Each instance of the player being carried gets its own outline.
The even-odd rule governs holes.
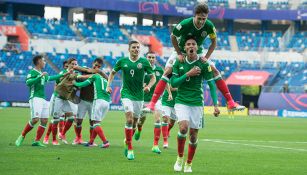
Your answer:
[[[48,104],[46,100],[45,93],[45,86],[46,82],[56,80],[65,75],[69,73],[56,75],[54,76],[48,76],[47,72],[42,72],[42,70],[46,64],[45,60],[42,55],[38,55],[33,57],[33,63],[35,66],[27,75],[26,83],[29,88],[30,92],[29,102],[30,106],[31,114],[31,119],[27,125],[26,125],[21,134],[15,142],[16,146],[20,146],[22,143],[27,133],[32,130],[35,124],[40,120],[40,124],[37,130],[36,136],[32,146],[38,146],[45,147],[45,145],[40,142],[40,140],[45,130],[48,119]]]
[[[112,92],[111,85],[115,75],[119,70],[122,70],[122,75],[123,79],[121,93],[121,98],[123,105],[125,113],[126,118],[125,133],[125,155],[128,160],[134,160],[135,156],[134,155],[132,144],[133,130],[136,126],[136,124],[140,115],[143,104],[144,96],[144,91],[149,92],[151,88],[154,84],[156,80],[155,76],[153,75],[153,71],[151,66],[147,59],[139,56],[140,52],[140,46],[139,42],[135,41],[130,41],[128,50],[130,55],[127,57],[122,58],[117,61],[114,68],[109,76],[107,90],[110,94]],[[143,87],[144,81],[144,77],[145,73],[151,75],[150,80],[147,86]]]
[[[186,38],[185,49],[187,55],[184,62],[176,61],[173,67],[173,76],[171,79],[171,83],[172,87],[178,87],[178,93],[175,102],[175,110],[178,118],[179,130],[177,138],[178,153],[177,160],[174,166],[175,171],[182,171],[184,150],[186,138],[187,135],[189,135],[188,157],[184,167],[184,172],[192,172],[192,160],[194,156],[198,141],[198,130],[203,127],[204,121],[204,113],[203,109],[204,104],[203,91],[203,84],[205,79],[210,88],[210,92],[214,105],[214,115],[218,116],[220,112],[217,106],[217,98],[216,89],[213,76],[213,72],[210,65],[207,63],[203,63],[200,58],[197,54],[197,40],[192,37]]]
[[[214,74],[214,79],[218,89],[222,92],[223,96],[226,98],[227,104],[229,110],[242,110],[246,108],[238,104],[234,101],[225,82],[222,78],[219,72],[214,65],[214,63],[209,60],[210,57],[216,47],[217,43],[217,39],[215,27],[211,21],[207,19],[209,13],[209,9],[207,5],[202,2],[195,7],[194,12],[194,17],[189,18],[185,19],[178,24],[173,30],[171,37],[172,44],[175,50],[171,55],[168,60],[165,67],[165,71],[161,79],[158,83],[156,87],[152,98],[150,103],[147,107],[143,109],[146,112],[154,111],[155,105],[162,94],[170,77],[171,77],[172,69],[177,57],[181,63],[184,61],[184,55],[187,53],[184,51],[184,47],[187,37],[192,36],[195,38],[198,46],[197,54],[201,57],[202,61],[204,62],[208,61]],[[209,34],[210,40],[211,38],[211,43],[206,54],[205,55],[202,46],[205,39]]]

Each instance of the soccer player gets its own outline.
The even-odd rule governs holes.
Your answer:
[[[159,102],[155,105],[158,106],[154,112],[154,122],[155,120],[154,127],[154,141],[152,149],[152,152],[159,154],[161,153],[161,152],[158,146],[159,141],[161,132],[161,124],[160,120],[161,112],[161,107],[162,109],[161,102],[159,104]],[[149,52],[145,55],[150,64],[153,70],[154,74],[156,78],[156,82],[160,79],[164,72],[162,68],[156,65],[156,54],[153,52]],[[142,112],[139,120],[137,124],[137,130],[134,136],[135,140],[139,140],[141,134],[142,128],[143,125],[146,119],[146,113]],[[152,87],[150,91],[144,93],[144,105],[146,105],[150,102],[156,83],[155,83]],[[144,82],[144,86],[146,86],[150,81],[151,75],[145,75]]]
[[[186,38],[192,35],[196,40],[198,47],[197,53],[201,58],[203,62],[209,61],[211,55],[216,47],[217,41],[216,31],[214,26],[212,22],[208,19],[209,9],[207,5],[202,2],[195,7],[194,12],[194,17],[189,18],[185,19],[178,24],[173,30],[171,35],[171,39],[173,46],[175,50],[169,58],[167,62],[165,67],[165,71],[161,79],[158,83],[155,89],[154,94],[150,103],[144,111],[148,112],[149,110],[154,111],[155,104],[163,92],[169,79],[171,76],[173,64],[175,63],[177,56],[180,61],[184,61],[184,57],[186,53],[184,50],[184,46],[186,41]],[[214,63],[210,61],[211,68],[214,73],[215,82],[218,88],[226,99],[227,101],[227,105],[229,110],[242,110],[246,108],[238,104],[234,101],[225,82],[221,77],[219,72],[214,65]],[[204,41],[207,36],[209,36],[211,40],[211,44],[206,54],[204,54],[203,50],[202,45]]]
[[[189,130],[189,136],[188,157],[184,167],[184,172],[192,172],[192,160],[194,156],[197,145],[198,140],[197,136],[198,134],[198,130],[203,127],[203,101],[204,103],[203,94],[203,81],[206,80],[210,88],[211,97],[212,97],[214,105],[214,115],[217,116],[220,112],[217,106],[217,100],[216,89],[213,76],[213,72],[210,65],[207,63],[203,63],[200,58],[197,54],[197,40],[191,37],[187,39],[184,47],[187,54],[185,58],[185,62],[176,61],[173,67],[173,76],[171,80],[171,85],[174,87],[178,87],[178,93],[175,102],[175,110],[178,118],[179,130],[177,138],[178,150],[178,155],[177,160],[174,166],[174,171],[181,171],[183,163],[184,148],[187,134]]]
[[[62,114],[59,120],[57,118],[56,120],[52,119],[48,126],[48,129],[44,138],[43,142],[44,144],[48,144],[49,142],[49,136],[52,131],[52,144],[55,145],[59,145],[59,144],[56,138],[57,132],[57,125],[61,123],[61,121],[64,122],[64,118],[65,116],[66,115]],[[56,95],[56,91],[54,91],[50,100],[49,109],[49,116],[52,116],[54,104],[55,97]],[[68,63],[66,59],[63,63],[63,66],[64,70],[68,68]],[[60,80],[58,80],[60,79],[56,80],[56,84],[58,84]],[[62,126],[59,126],[61,132],[61,127],[63,127],[63,123]]]
[[[175,103],[175,99],[177,95],[177,88],[170,87],[170,89],[171,93],[169,95],[169,92],[165,90],[165,91],[162,97],[162,113],[163,117],[162,128],[162,133],[164,142],[163,143],[163,148],[168,148],[168,138],[170,134],[170,131],[174,125],[177,119],[177,118],[174,107]]]
[[[83,82],[75,82],[74,85],[78,87],[85,87],[90,85],[93,84],[94,88],[94,99],[92,107],[91,118],[92,123],[93,121],[93,129],[94,127],[91,137],[90,135],[90,140],[87,144],[87,146],[93,146],[94,141],[96,136],[98,135],[102,141],[103,142],[100,147],[103,148],[108,148],[109,146],[109,142],[108,142],[100,125],[101,122],[104,118],[109,109],[110,99],[110,94],[106,92],[107,82],[108,81],[99,74],[95,74]],[[100,65],[102,64],[101,62]]]
[[[123,82],[121,92],[121,98],[123,105],[125,113],[126,118],[125,133],[125,155],[128,160],[134,160],[135,156],[134,155],[132,144],[133,128],[135,128],[142,109],[144,97],[144,92],[149,92],[151,88],[154,84],[156,80],[155,76],[153,75],[153,71],[151,66],[147,59],[139,56],[140,52],[140,46],[139,42],[135,41],[130,41],[128,50],[130,55],[127,57],[122,58],[117,61],[114,68],[109,76],[107,90],[110,94],[112,91],[111,87],[110,87],[116,73],[120,70],[122,71]],[[145,73],[150,74],[150,82],[143,88],[144,81],[144,77]]]
[[[53,76],[48,76],[47,72],[42,72],[42,70],[45,66],[46,64],[45,60],[42,55],[38,55],[33,57],[33,63],[35,66],[28,74],[27,76],[26,83],[29,88],[30,92],[30,96],[29,100],[31,112],[31,119],[27,125],[25,127],[21,134],[15,142],[16,146],[20,146],[22,143],[27,133],[32,130],[35,124],[40,120],[40,124],[37,130],[36,137],[33,143],[32,142],[32,146],[38,146],[45,147],[45,145],[40,142],[40,140],[45,130],[47,122],[48,122],[48,105],[46,100],[45,99],[45,83],[49,81],[53,81],[63,76],[65,76],[60,74]]]
[[[78,105],[78,110],[76,118],[76,123],[74,127],[75,129],[76,137],[73,142],[72,144],[83,144],[82,133],[81,135],[82,129],[82,122],[86,115],[87,112],[89,116],[90,128],[90,137],[92,134],[92,132],[94,128],[93,123],[91,120],[91,114],[94,97],[94,93],[95,93],[93,84],[89,84],[91,85],[83,87],[80,90],[80,102]],[[103,60],[101,58],[97,58],[93,61],[92,66],[92,68],[83,67],[75,66],[73,70],[77,70],[83,74],[87,75],[92,74],[98,73],[102,75],[105,79],[107,79],[107,75],[101,70],[99,69],[101,68],[103,64]]]

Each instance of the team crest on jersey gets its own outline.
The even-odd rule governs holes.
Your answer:
[[[160,76],[161,75],[160,72],[157,71],[155,72],[156,76]]]
[[[177,30],[181,30],[182,27],[181,24],[178,24],[176,27]]]
[[[126,65],[125,63],[124,67],[128,67],[127,63]]]
[[[202,37],[206,37],[207,36],[207,32],[205,31],[204,30],[201,34]]]
[[[142,67],[142,63],[138,63],[137,66],[138,69],[142,69],[143,65]]]

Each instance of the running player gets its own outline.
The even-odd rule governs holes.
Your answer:
[[[175,102],[175,110],[178,118],[179,130],[177,138],[178,148],[177,147],[178,153],[177,160],[174,166],[174,171],[181,171],[183,163],[184,148],[187,134],[189,130],[189,138],[188,157],[184,167],[184,172],[192,172],[192,160],[194,156],[198,141],[197,134],[198,136],[198,130],[203,127],[203,108],[204,104],[203,93],[203,83],[206,79],[210,89],[211,96],[214,104],[214,115],[218,116],[220,112],[217,106],[217,100],[216,89],[214,81],[213,74],[211,67],[208,63],[203,63],[200,58],[197,54],[197,48],[198,50],[196,39],[191,37],[186,40],[185,46],[185,50],[188,55],[184,58],[185,62],[176,61],[173,68],[173,76],[171,80],[171,85],[174,87],[178,87],[178,93]]]
[[[170,77],[171,77],[172,69],[177,57],[180,61],[184,61],[184,55],[187,53],[184,51],[184,47],[187,37],[191,36],[195,37],[198,47],[197,53],[201,58],[203,62],[208,61],[215,48],[216,48],[217,42],[216,30],[212,22],[208,19],[209,9],[207,5],[202,2],[195,7],[194,12],[194,17],[189,18],[185,19],[178,24],[173,30],[171,35],[171,39],[173,46],[175,50],[171,55],[168,60],[165,67],[165,71],[161,79],[158,83],[156,87],[151,101],[149,105],[143,110],[146,112],[153,111],[156,103],[162,94]],[[219,72],[214,65],[214,63],[210,61],[211,69],[213,70],[215,82],[218,88],[226,99],[228,108],[230,110],[242,110],[246,108],[238,104],[234,101],[225,82],[221,77]],[[207,36],[209,36],[211,40],[211,44],[206,54],[204,52],[202,46],[204,41]]]
[[[125,57],[118,60],[109,76],[107,90],[110,94],[112,92],[111,85],[115,75],[119,70],[122,70],[122,75],[123,79],[121,93],[121,98],[123,105],[125,113],[126,118],[125,133],[125,155],[128,160],[134,160],[135,156],[134,155],[132,144],[133,130],[136,126],[136,124],[140,115],[143,104],[144,96],[144,92],[149,92],[151,88],[154,84],[156,80],[155,76],[153,75],[153,71],[151,66],[147,59],[139,56],[140,52],[140,46],[139,42],[135,41],[129,41],[129,57]],[[144,81],[144,77],[145,73],[151,75],[149,84],[143,88]]]
[[[45,95],[45,83],[49,81],[54,81],[65,75],[61,74],[54,76],[48,76],[47,72],[42,72],[42,70],[46,64],[45,60],[42,55],[38,55],[33,58],[33,63],[35,66],[27,75],[26,83],[29,88],[30,92],[30,96],[29,100],[31,112],[31,119],[24,129],[21,134],[15,142],[16,146],[20,146],[22,143],[27,133],[32,130],[35,124],[40,120],[40,124],[37,130],[36,137],[31,146],[38,146],[45,147],[45,145],[40,142],[40,140],[45,130],[48,119],[48,106]]]

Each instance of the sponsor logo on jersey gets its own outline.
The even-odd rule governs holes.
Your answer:
[[[142,63],[138,63],[137,66],[138,69],[142,69]]]
[[[202,37],[206,37],[207,36],[207,32],[205,31],[204,30],[201,34]]]
[[[160,72],[157,71],[155,72],[156,76],[160,76],[161,75]]]

